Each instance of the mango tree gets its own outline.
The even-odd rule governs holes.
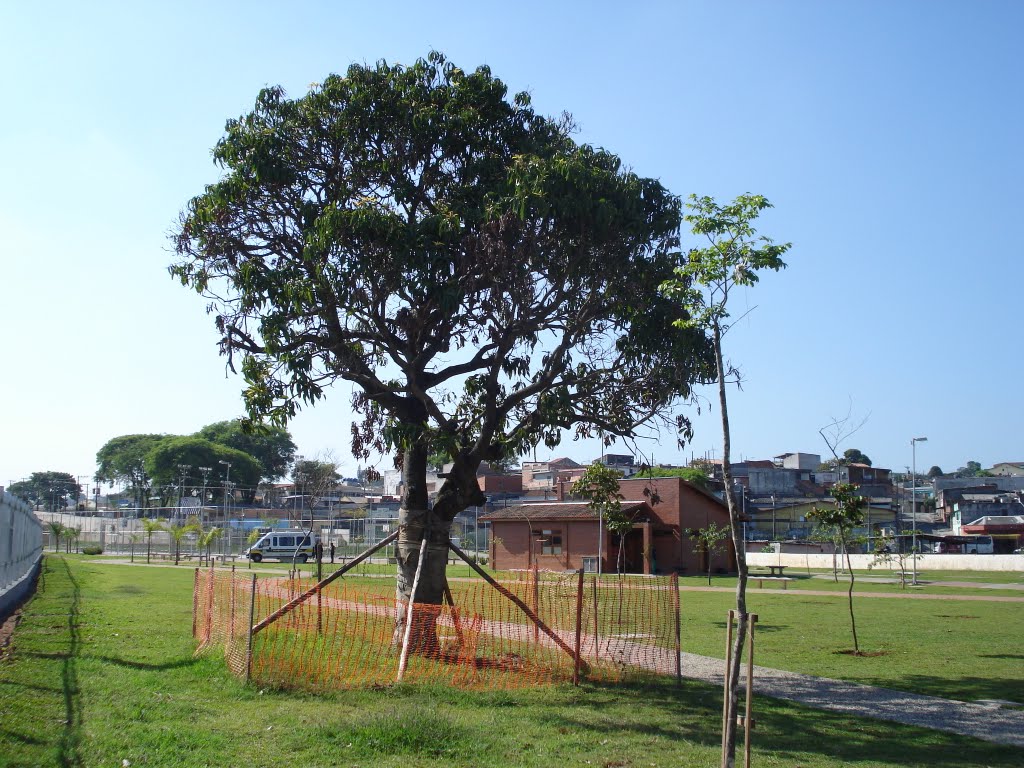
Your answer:
[[[540,443],[556,447],[567,429],[576,437],[631,437],[660,420],[676,429],[688,424],[672,407],[711,368],[703,332],[672,333],[673,322],[689,320],[686,310],[657,291],[678,263],[679,199],[655,180],[633,174],[610,152],[573,142],[571,118],[550,119],[535,113],[525,92],[508,99],[508,88],[485,67],[465,71],[435,52],[411,65],[352,65],[344,75],[330,75],[299,98],[288,98],[280,86],[261,90],[252,111],[230,121],[212,154],[220,177],[187,204],[174,236],[173,276],[208,299],[228,365],[243,374],[248,418],[281,427],[301,408],[319,402],[335,383],[352,389],[352,451],[359,459],[395,452],[403,481],[397,548],[399,601],[441,604],[451,523],[460,511],[486,502],[475,477],[480,464],[524,455]],[[429,456],[442,452],[453,462],[430,506],[426,479]],[[410,594],[423,540],[428,554],[415,596]],[[430,640],[432,626],[415,632]]]

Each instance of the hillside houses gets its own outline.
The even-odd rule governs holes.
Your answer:
[[[476,476],[487,503],[459,514],[452,535],[466,537],[478,549],[489,548],[499,567],[591,568],[612,569],[621,548],[630,572],[649,573],[698,568],[701,556],[689,546],[685,530],[702,527],[693,510],[705,510],[707,519],[726,523],[720,460],[697,460],[693,466],[711,474],[706,483],[695,485],[672,475],[678,467],[654,467],[654,479],[636,479],[640,464],[629,454],[604,454],[594,460],[620,471],[624,497],[635,519],[634,529],[620,542],[610,538],[584,500],[572,498],[572,486],[586,470],[589,463],[565,457],[523,462],[520,469],[481,465]],[[830,490],[838,482],[851,482],[867,500],[863,524],[855,531],[867,552],[879,536],[895,537],[898,546],[909,549],[912,530],[918,530],[917,543],[932,551],[964,551],[972,536],[991,537],[992,552],[1011,552],[1024,544],[1024,476],[1012,472],[1021,462],[1002,462],[1003,474],[983,477],[939,477],[911,488],[905,476],[895,485],[890,469],[857,462],[823,465],[819,453],[789,452],[762,459],[748,458],[730,465],[747,542],[807,541],[816,533],[809,512],[831,504]],[[344,483],[317,498],[317,509],[324,508],[336,519],[365,517],[385,524],[396,516],[403,489],[400,471],[390,470],[373,490]],[[277,487],[277,507],[303,509],[302,491],[284,483]],[[659,506],[635,491],[652,485],[671,490],[671,501]],[[428,491],[434,495],[442,485],[450,465],[428,476]],[[486,536],[489,527],[497,544]],[[712,567],[727,567],[727,560]]]

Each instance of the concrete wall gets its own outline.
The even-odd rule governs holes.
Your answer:
[[[32,592],[42,557],[42,525],[28,504],[0,488],[0,621],[6,619],[20,602]]]
[[[996,572],[1024,572],[1024,555],[967,555],[945,554],[925,554],[917,556],[917,570],[925,573],[929,570],[954,570]],[[747,563],[752,566],[781,565],[792,567],[809,567],[815,569],[831,569],[833,561],[832,554],[791,554],[747,553]],[[850,557],[854,569],[866,569],[873,559],[873,555],[857,554]],[[893,563],[873,567],[881,573],[891,572],[896,567]],[[909,554],[906,561],[909,568],[910,560]]]

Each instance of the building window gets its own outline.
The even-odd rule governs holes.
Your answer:
[[[543,530],[541,540],[541,553],[545,555],[558,555],[562,553],[562,535],[561,530]]]
[[[585,573],[597,573],[598,569],[598,557],[582,557],[583,569]]]

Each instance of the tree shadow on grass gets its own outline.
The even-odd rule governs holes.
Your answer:
[[[1018,677],[1004,679],[1000,678],[991,678],[969,677],[953,679],[917,674],[907,674],[898,679],[860,680],[858,682],[870,685],[967,702],[989,699],[998,699],[1020,701],[1024,698],[1024,682]]]
[[[48,743],[46,740],[18,733],[4,729],[0,729],[0,741],[6,740],[34,746],[44,746]]]
[[[28,645],[38,642],[55,643],[59,651],[21,650],[20,655],[55,662],[60,683],[59,687],[43,686],[19,683],[14,684],[26,689],[59,696],[62,703],[63,715],[60,721],[63,726],[55,743],[57,763],[64,768],[83,766],[83,761],[80,750],[83,719],[78,667],[81,649],[80,625],[81,589],[64,557],[47,557],[41,570],[37,594],[47,594],[50,604],[67,607],[66,614],[53,611],[40,612],[37,616],[44,618],[62,616],[61,624],[48,625],[49,629],[60,631],[31,634]],[[15,736],[23,744],[44,745],[49,741],[38,741],[35,736]]]
[[[755,752],[772,755],[787,765],[797,765],[811,755],[825,756],[843,764],[859,764],[905,766],[946,766],[956,768],[967,766],[1019,766],[1020,750],[949,733],[818,710],[766,697],[755,697],[752,742]],[[586,686],[587,695],[579,697],[573,706],[543,713],[537,718],[554,727],[593,734],[596,739],[610,728],[671,740],[683,739],[716,750],[721,742],[721,693],[717,687],[686,680],[679,688],[672,683],[638,685]],[[635,698],[637,712],[650,713],[652,708],[660,713],[654,722],[621,717],[621,704]],[[617,704],[615,716],[607,712],[613,700]],[[737,743],[742,744],[742,730]]]
[[[1008,659],[1020,659],[1024,660],[1024,654],[981,654],[980,657],[983,658]]]
[[[92,655],[89,658],[102,662],[137,670],[150,671],[164,671],[185,668],[193,666],[199,663],[200,659],[191,656],[160,663],[149,663],[114,657],[97,655]]]
[[[81,590],[66,561],[62,559],[61,563],[72,586],[71,597],[67,620],[69,638],[67,653],[63,663],[61,677],[64,697],[65,715],[65,724],[59,747],[59,758],[61,766],[82,766],[83,762],[80,752],[81,730],[83,722],[77,666],[81,643],[79,628],[79,617],[81,597]]]

